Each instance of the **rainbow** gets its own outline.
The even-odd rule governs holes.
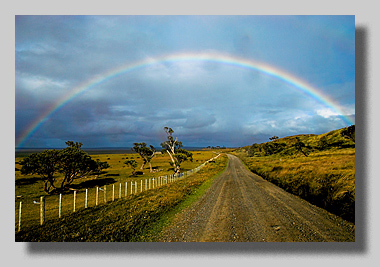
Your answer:
[[[96,86],[114,78],[152,65],[167,63],[199,61],[218,63],[260,72],[290,85],[302,93],[316,100],[336,113],[341,115],[342,120],[348,125],[355,124],[349,117],[345,116],[339,104],[316,88],[302,80],[284,71],[261,62],[257,62],[249,59],[218,53],[208,52],[206,53],[186,53],[174,54],[153,58],[149,58],[119,67],[98,75],[79,85],[72,90],[62,98],[51,106],[37,119],[30,125],[16,141],[16,147],[20,147],[54,114],[74,98]]]

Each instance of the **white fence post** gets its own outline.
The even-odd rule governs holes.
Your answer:
[[[107,201],[107,188],[105,184],[104,189],[104,203],[108,202]]]
[[[88,206],[88,189],[86,189],[85,194],[85,208],[89,207]]]
[[[122,190],[122,185],[123,184],[119,183],[119,200],[121,198]]]
[[[76,208],[76,190],[74,190],[74,194],[73,207],[73,212],[75,212]]]
[[[43,225],[45,221],[45,198],[46,197],[42,196],[40,198],[40,224]]]
[[[22,210],[22,201],[20,201],[19,210],[19,218],[18,231],[22,230],[21,229],[21,224]]]
[[[59,197],[59,218],[61,218],[62,208],[62,192]]]
[[[114,201],[115,197],[115,187],[113,183],[113,190],[112,197],[112,201]]]
[[[128,182],[125,182],[125,198],[127,195],[127,186]]]
[[[99,193],[99,187],[96,187],[96,204],[95,202],[96,206],[98,205]]]
[[[144,191],[143,190],[143,183],[141,179],[141,183],[140,192]]]

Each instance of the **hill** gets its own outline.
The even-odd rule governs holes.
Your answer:
[[[320,151],[325,151],[334,149],[355,148],[355,125],[352,126],[336,130],[326,133],[318,135],[310,134],[306,134],[290,136],[279,139],[273,141],[260,144],[256,144],[242,148],[248,152],[248,156],[267,156],[275,154],[279,156],[297,156],[300,154],[308,155],[310,153]]]

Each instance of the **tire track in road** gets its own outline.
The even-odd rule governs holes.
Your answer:
[[[214,181],[212,185],[202,198],[181,213],[177,215],[172,224],[164,229],[160,241],[201,242],[300,242],[311,241],[315,242],[330,241],[355,241],[355,226],[348,222],[293,195],[288,193],[247,170],[239,158],[228,154],[229,161],[226,170],[218,177]]]

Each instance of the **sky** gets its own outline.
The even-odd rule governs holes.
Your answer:
[[[134,142],[143,142],[159,147],[161,142],[166,141],[165,126],[172,128],[175,136],[186,147],[224,146],[236,147],[265,142],[275,135],[281,137],[299,134],[318,134],[345,127],[355,123],[355,16],[15,16],[15,147],[42,148],[61,148],[69,140],[83,143],[83,147],[132,147]]]

